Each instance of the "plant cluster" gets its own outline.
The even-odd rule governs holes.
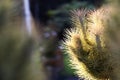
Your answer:
[[[95,10],[89,10],[85,9],[77,10],[72,11],[72,16],[71,20],[73,28],[69,29],[71,30],[66,30],[66,38],[63,43],[63,46],[65,53],[69,55],[69,59],[71,63],[72,68],[76,70],[75,73],[80,77],[86,80],[118,80],[120,79],[119,74],[120,76],[119,71],[120,67],[119,63],[120,57],[119,59],[120,53],[120,47],[118,44],[120,43],[119,40],[120,40],[118,35],[120,31],[119,30],[119,25],[120,17],[118,14],[119,12],[117,0],[116,1],[113,5],[110,6],[110,4],[105,6],[103,6],[99,9]]]

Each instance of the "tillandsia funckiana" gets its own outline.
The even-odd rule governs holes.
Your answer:
[[[72,11],[72,19],[71,17],[72,26],[75,26],[69,30],[66,31],[66,38],[64,42],[63,41],[63,45],[65,52],[69,55],[71,66],[74,70],[75,68],[75,73],[81,78],[82,78],[86,80],[120,80],[120,66],[119,62],[120,58],[120,47],[118,44],[120,43],[118,35],[120,33],[119,29],[120,23],[119,25],[120,17],[118,13],[119,13],[119,9],[115,6],[114,5],[110,6],[107,5],[100,8],[101,9],[93,10],[89,10],[85,9],[77,10]],[[110,35],[114,35],[115,38],[113,40],[113,36]]]

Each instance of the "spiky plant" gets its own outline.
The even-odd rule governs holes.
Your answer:
[[[116,8],[105,6],[100,9],[91,11],[84,9],[86,10],[80,10],[72,11],[72,23],[74,27],[69,30],[66,31],[66,39],[63,43],[63,46],[66,54],[67,53],[69,55],[72,68],[76,70],[75,73],[80,77],[86,80],[118,80],[120,79],[119,74],[120,64],[119,66],[120,55],[120,51],[119,45],[113,44],[116,42],[111,39],[113,39],[111,35],[114,34],[118,37],[119,30],[116,29],[118,29],[120,16],[114,12]],[[119,43],[119,39],[117,39],[118,41]],[[119,12],[118,10],[117,12]],[[115,52],[114,50],[115,48]],[[113,27],[114,26],[116,27]],[[118,31],[115,31],[116,30]]]

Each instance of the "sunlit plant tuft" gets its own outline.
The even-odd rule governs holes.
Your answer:
[[[86,80],[119,80],[120,78],[117,76],[119,76],[119,72],[116,72],[116,67],[118,71],[119,68],[120,70],[120,67],[117,61],[120,60],[116,57],[118,56],[114,57],[119,54],[119,51],[115,52],[110,50],[111,48],[119,45],[111,45],[112,42],[109,42],[112,40],[109,35],[111,34],[110,31],[111,30],[111,32],[116,33],[116,32],[110,29],[114,28],[109,26],[110,22],[117,24],[117,23],[113,22],[117,20],[110,20],[112,15],[116,15],[118,14],[112,14],[116,12],[113,12],[114,9],[107,6],[103,6],[103,7],[97,10],[86,10],[88,9],[76,10],[72,11],[72,19],[71,17],[72,22],[72,26],[75,26],[69,30],[66,31],[66,38],[64,42],[63,41],[63,46],[66,54],[67,53],[69,55],[72,68],[76,70],[75,73],[80,77]],[[114,24],[113,26],[115,26]],[[117,27],[116,29],[118,29]],[[115,59],[116,58],[118,59]],[[116,65],[118,66],[115,66]]]

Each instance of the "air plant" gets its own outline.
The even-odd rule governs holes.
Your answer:
[[[119,61],[119,57],[118,59],[119,53],[120,51],[111,51],[112,49],[110,48],[117,46],[118,48],[119,44],[118,46],[114,44],[114,46],[109,44],[112,44],[112,40],[110,36],[110,30],[114,33],[116,32],[112,30],[113,26],[111,28],[110,25],[111,23],[109,22],[115,23],[114,25],[115,27],[116,22],[113,22],[117,20],[112,20],[110,19],[114,17],[111,17],[114,9],[110,8],[112,7],[105,6],[97,10],[89,10],[85,9],[77,10],[72,11],[72,16],[71,21],[72,19],[72,26],[75,26],[69,30],[66,30],[66,38],[64,42],[63,41],[63,46],[65,53],[67,53],[69,56],[71,64],[70,64],[72,68],[76,70],[75,72],[79,77],[84,79],[87,80],[119,80],[120,78],[118,77],[120,73],[119,74],[119,69],[120,67],[117,61]],[[114,16],[119,14],[113,14]],[[117,24],[119,25],[119,20]],[[118,29],[117,27],[116,29]],[[118,69],[118,73],[117,71]]]

